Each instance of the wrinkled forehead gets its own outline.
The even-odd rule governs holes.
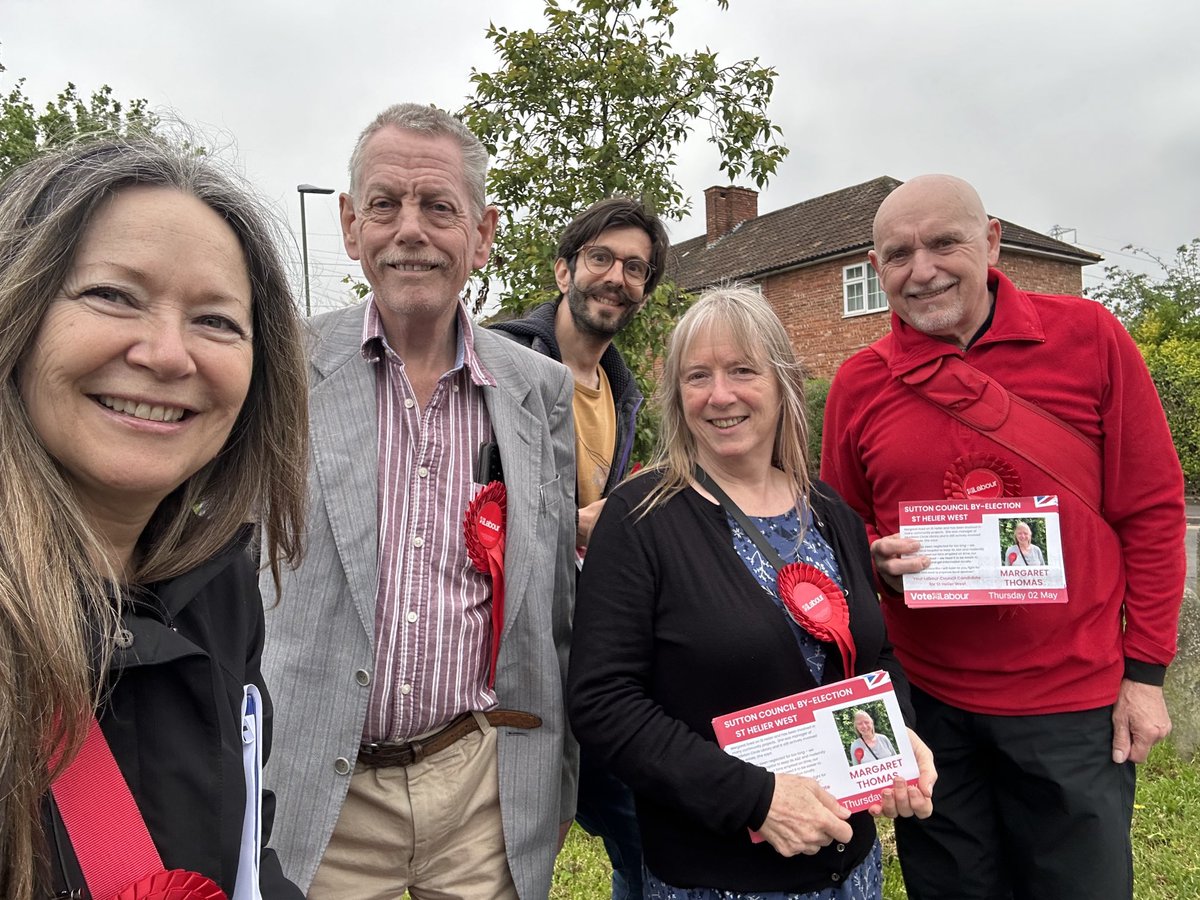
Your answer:
[[[988,219],[978,196],[970,186],[955,179],[924,178],[912,181],[897,188],[880,205],[873,224],[873,236],[877,249],[888,240],[907,234],[926,232],[944,232],[968,235],[985,231]]]

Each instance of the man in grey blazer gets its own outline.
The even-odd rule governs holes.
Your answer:
[[[560,838],[574,815],[577,753],[565,723],[563,695],[574,588],[574,463],[571,377],[565,368],[472,324],[458,298],[468,276],[488,259],[498,213],[483,202],[487,152],[459,122],[432,107],[404,103],[386,110],[362,133],[350,161],[350,191],[339,198],[344,240],[349,256],[360,261],[373,293],[363,304],[313,319],[310,342],[312,468],[310,475],[307,554],[299,569],[285,572],[281,602],[269,612],[263,665],[275,702],[274,747],[267,777],[278,803],[274,841],[288,874],[314,899],[397,897],[546,898]],[[479,488],[475,472],[485,444],[496,446],[504,485],[503,604],[490,576],[473,566],[463,537],[464,517]]]

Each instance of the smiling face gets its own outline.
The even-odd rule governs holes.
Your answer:
[[[1014,534],[1017,544],[1023,549],[1028,549],[1031,542],[1031,529],[1024,523],[1019,523],[1014,530]]]
[[[128,187],[98,206],[81,240],[63,285],[46,310],[33,344],[17,369],[20,393],[35,432],[74,487],[86,512],[102,527],[105,520],[146,521],[163,498],[216,456],[227,439],[248,391],[253,360],[250,282],[242,249],[233,230],[204,203],[169,187]]]
[[[386,125],[371,136],[364,147],[355,196],[340,195],[340,213],[345,247],[351,258],[359,261],[373,292],[389,341],[401,333],[405,318],[416,317],[436,324],[452,322],[458,299],[471,271],[486,264],[495,231],[498,211],[489,206],[480,216],[474,211],[463,173],[462,151],[455,140],[446,135],[430,135]]]
[[[705,469],[759,473],[765,471],[771,464],[781,413],[780,391],[774,374],[761,354],[753,354],[734,343],[726,328],[716,325],[699,330],[683,353],[680,374],[681,403],[684,421],[695,441],[697,460]]]
[[[854,724],[856,732],[865,740],[869,740],[873,737],[875,732],[872,719],[869,714],[863,713],[858,713],[855,718]]]
[[[571,319],[578,332],[597,337],[610,338],[622,330],[641,307],[644,299],[644,284],[632,284],[624,276],[624,260],[635,258],[648,262],[653,251],[650,236],[641,228],[629,226],[606,229],[585,245],[575,259],[573,274],[567,260],[560,258],[555,263],[556,284],[565,297]],[[593,273],[581,257],[592,247],[606,248],[614,258],[613,264],[603,273]]]
[[[882,202],[874,222],[874,249],[867,254],[879,277],[893,311],[906,323],[925,334],[965,346],[986,320],[992,303],[987,285],[987,269],[999,260],[1000,224],[994,219],[988,219],[974,190],[963,181],[947,176],[922,176],[900,186]]]

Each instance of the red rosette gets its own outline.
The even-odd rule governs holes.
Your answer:
[[[203,875],[183,870],[159,871],[142,878],[118,892],[110,900],[227,900],[227,895],[215,882]]]
[[[492,639],[489,687],[494,687],[500,639],[504,621],[504,560],[506,517],[506,488],[502,482],[492,481],[483,488],[469,504],[464,517],[464,541],[471,561],[478,571],[490,575],[492,582]]]
[[[970,499],[984,499],[1021,496],[1021,482],[1019,474],[1009,462],[993,454],[973,453],[959,457],[947,470],[944,476],[944,492],[947,499],[955,500]]]
[[[842,657],[846,678],[853,676],[856,650],[849,626],[849,613],[846,599],[837,584],[818,568],[806,564],[792,563],[784,567],[778,574],[777,583],[781,599],[792,618],[811,635],[819,640],[837,644]]]

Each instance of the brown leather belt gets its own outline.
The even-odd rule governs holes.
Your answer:
[[[443,728],[422,739],[403,743],[393,742],[362,742],[357,758],[358,762],[369,768],[397,766],[406,767],[449,747],[467,735],[479,730],[479,724],[473,713],[467,712],[455,718]],[[482,714],[490,725],[530,729],[541,727],[541,718],[533,714],[515,710],[497,709]]]

